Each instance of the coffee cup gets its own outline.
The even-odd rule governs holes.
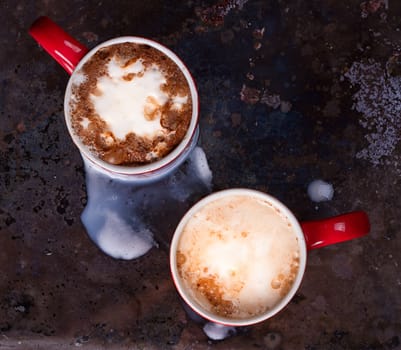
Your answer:
[[[366,235],[370,229],[369,219],[364,211],[357,211],[317,221],[299,222],[291,211],[277,199],[265,193],[249,189],[240,188],[220,191],[207,196],[194,205],[183,217],[175,230],[170,247],[170,269],[175,286],[185,303],[194,311],[208,321],[228,326],[247,326],[267,320],[282,310],[291,300],[299,288],[303,279],[309,250],[349,240]]]
[[[178,56],[166,47],[150,39],[132,36],[126,36],[112,39],[102,43],[90,50],[73,38],[47,17],[40,17],[32,25],[29,30],[30,35],[71,75],[65,91],[64,110],[66,124],[73,141],[85,160],[102,172],[112,176],[142,180],[154,180],[169,174],[184,161],[195,146],[199,135],[198,124],[198,96],[195,83],[188,69]]]

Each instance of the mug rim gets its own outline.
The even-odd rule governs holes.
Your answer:
[[[150,178],[154,175],[158,176],[163,172],[168,173],[173,163],[181,159],[181,156],[192,142],[196,134],[199,121],[199,100],[197,86],[189,70],[182,60],[171,50],[165,46],[151,39],[145,38],[138,36],[121,36],[104,41],[97,45],[88,52],[85,55],[76,66],[69,79],[65,90],[64,99],[64,116],[68,131],[73,141],[83,156],[84,156],[106,173],[120,175],[129,175]],[[131,166],[127,165],[115,165],[107,162],[98,157],[83,143],[75,132],[71,125],[70,110],[71,89],[77,73],[88,60],[100,49],[107,46],[125,42],[129,42],[148,45],[153,47],[171,59],[179,68],[184,75],[190,90],[192,101],[192,113],[190,122],[187,131],[181,141],[167,155],[156,161],[140,165]]]
[[[216,323],[228,326],[249,326],[266,320],[272,317],[285,308],[294,296],[301,284],[305,272],[307,256],[307,251],[305,238],[299,222],[294,215],[281,201],[267,193],[256,190],[245,188],[232,188],[212,193],[203,198],[190,208],[184,215],[177,226],[172,238],[170,248],[170,270],[174,284],[179,294],[186,304],[194,311],[207,320]],[[181,282],[177,267],[177,262],[176,253],[179,241],[185,226],[196,212],[208,204],[218,199],[237,195],[244,195],[260,199],[267,201],[283,213],[292,225],[297,238],[300,252],[300,259],[298,272],[290,291],[273,307],[258,315],[242,319],[234,319],[220,316],[202,308],[189,294]]]

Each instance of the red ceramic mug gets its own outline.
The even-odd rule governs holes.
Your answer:
[[[306,264],[308,250],[361,237],[369,233],[370,225],[367,214],[361,210],[322,220],[299,223],[291,211],[277,199],[265,193],[248,189],[240,188],[221,191],[207,196],[192,207],[181,220],[174,234],[170,249],[170,267],[174,283],[179,293],[186,303],[198,314],[210,321],[229,326],[242,326],[251,325],[265,320],[273,316],[285,307],[296,293],[302,281]]]
[[[109,40],[90,50],[73,38],[47,17],[39,17],[32,25],[29,30],[29,34],[67,71],[71,75],[65,92],[64,107],[65,120],[70,134],[74,142],[79,149],[84,159],[88,160],[104,173],[116,177],[133,180],[143,181],[154,180],[169,174],[185,160],[197,143],[199,133],[198,126],[198,118],[199,110],[198,95],[195,83],[189,71],[183,62],[170,50],[164,46],[152,40],[139,37],[129,36],[121,37]],[[99,49],[111,45],[126,42],[131,42],[150,46],[158,50],[172,60],[179,68],[183,74],[188,84],[192,101],[192,114],[190,124],[184,138],[170,153],[158,160],[148,164],[131,166],[115,165],[106,162],[89,150],[74,131],[71,125],[69,102],[71,97],[71,90],[74,80],[79,78],[79,70]]]

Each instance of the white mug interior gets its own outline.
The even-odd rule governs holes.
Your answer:
[[[170,251],[170,267],[173,280],[178,292],[186,304],[198,314],[209,321],[228,326],[246,326],[258,323],[269,319],[280,311],[291,301],[301,284],[305,269],[307,256],[306,242],[300,224],[291,211],[277,199],[265,193],[255,190],[240,188],[235,188],[216,192],[204,198],[194,205],[184,216],[181,220],[176,229],[171,242]],[[287,217],[291,224],[298,241],[300,256],[298,273],[289,292],[273,307],[265,312],[249,318],[243,319],[236,319],[219,316],[202,307],[199,303],[194,300],[182,282],[177,269],[177,249],[180,238],[184,228],[193,215],[209,203],[217,199],[229,196],[235,196],[237,195],[244,195],[263,200],[268,202],[278,209]]]
[[[65,93],[64,102],[64,113],[67,127],[72,139],[84,157],[109,174],[126,175],[135,175],[150,178],[148,177],[158,176],[160,172],[166,173],[166,167],[168,170],[176,168],[171,164],[184,161],[182,155],[187,151],[197,133],[199,109],[198,95],[195,83],[188,69],[178,56],[168,48],[152,40],[140,37],[130,36],[125,36],[112,39],[104,42],[98,45],[88,52],[79,63],[72,74],[68,82]],[[190,89],[192,101],[192,114],[190,123],[187,131],[184,137],[181,141],[172,151],[162,158],[153,162],[141,165],[114,165],[107,162],[96,156],[80,139],[73,129],[70,116],[70,103],[72,86],[77,77],[77,73],[88,60],[101,48],[124,42],[130,42],[147,45],[157,49],[163,53],[173,61],[181,70],[185,77]]]

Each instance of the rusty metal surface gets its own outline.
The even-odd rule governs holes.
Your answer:
[[[400,204],[399,196],[401,169],[400,134],[401,122],[401,3],[392,0],[348,1],[181,1],[37,1],[33,2],[4,0],[1,5],[0,58],[0,347],[6,349],[59,349],[79,347],[93,349],[401,349]],[[85,172],[79,153],[70,139],[63,118],[63,96],[68,76],[26,33],[30,25],[39,15],[47,15],[88,47],[110,38],[123,35],[136,35],[152,38],[171,48],[186,62],[198,85],[201,107],[200,123],[201,143],[213,174],[213,190],[235,187],[247,187],[269,192],[283,201],[302,220],[320,218],[358,209],[367,210],[373,229],[368,237],[310,252],[303,285],[287,308],[270,320],[244,329],[222,341],[211,341],[203,332],[201,323],[192,320],[184,310],[171,281],[168,263],[168,242],[174,225],[169,216],[157,224],[166,241],[139,259],[128,261],[116,260],[103,254],[90,240],[80,220],[86,201]],[[313,179],[323,179],[334,186],[334,199],[316,204],[308,198],[307,187]]]

